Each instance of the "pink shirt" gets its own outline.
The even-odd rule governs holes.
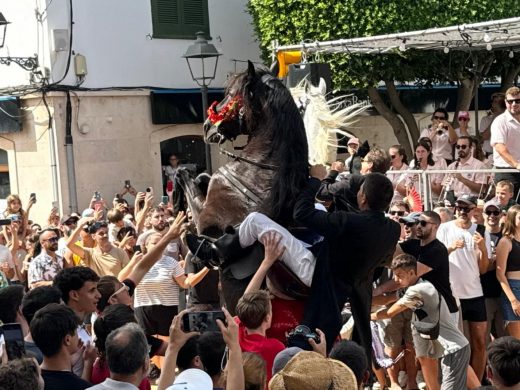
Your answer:
[[[473,169],[485,169],[484,163],[472,157],[471,157],[464,163],[461,161],[456,169],[455,167],[457,163],[455,162],[449,165],[448,169],[468,170]],[[456,198],[464,194],[469,194],[479,196],[479,192],[474,192],[460,181],[455,178],[451,187],[454,191]],[[484,184],[487,182],[486,173],[476,173],[461,173],[462,176],[469,180],[477,183]],[[447,174],[446,176],[451,176],[451,174]],[[481,190],[483,187],[481,185]]]
[[[452,144],[450,143],[448,130],[443,131],[442,135],[438,135],[436,129],[426,128],[421,131],[420,137],[427,137],[431,139],[432,143],[432,155],[437,158],[442,158],[446,160],[453,160],[452,151]]]
[[[498,143],[504,144],[507,148],[510,154],[514,157],[516,161],[520,161],[520,123],[506,110],[504,113],[495,118],[491,126],[491,136],[490,143],[493,148]],[[494,166],[504,168],[512,168],[500,155],[496,150],[493,154],[494,158]]]

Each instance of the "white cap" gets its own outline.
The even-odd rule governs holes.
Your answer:
[[[85,218],[86,217],[93,217],[95,212],[95,210],[91,208],[84,209],[81,216]]]
[[[167,388],[167,390],[213,390],[213,383],[210,376],[204,371],[200,369],[186,369],[179,374],[176,378],[173,385]]]

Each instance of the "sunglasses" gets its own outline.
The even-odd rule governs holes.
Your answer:
[[[506,99],[506,102],[511,105],[514,103],[519,104],[520,104],[520,99]]]
[[[502,212],[497,210],[493,211],[488,210],[484,212],[486,213],[485,214],[489,216],[493,215],[494,216],[499,216],[501,213]]]
[[[442,116],[435,116],[434,114],[433,119],[438,120],[446,120],[446,117]]]
[[[429,224],[433,223],[425,220],[418,220],[416,223],[416,224],[421,226],[422,227],[426,227],[427,224]]]
[[[466,150],[468,147],[468,145],[457,145],[459,144],[455,145],[455,148],[458,149]]]
[[[44,241],[50,242],[51,243],[55,243],[59,241],[59,238],[57,237],[51,237],[51,238],[43,240]]]
[[[393,210],[395,211],[389,211],[390,216],[391,215],[404,216],[405,212],[406,211],[397,211]]]
[[[455,206],[455,210],[458,211],[465,213],[468,213],[474,209],[476,207],[469,207],[459,206]]]
[[[109,299],[110,300],[111,298],[116,296],[124,291],[130,292],[129,291],[129,287],[125,284],[123,283],[121,287],[110,296]]]
[[[416,224],[416,222],[406,222],[404,225],[409,228],[411,228],[415,226]]]
[[[461,121],[469,121],[469,118],[463,117],[459,117],[458,119],[459,123]]]

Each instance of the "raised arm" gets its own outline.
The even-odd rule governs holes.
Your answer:
[[[263,260],[247,287],[244,293],[248,293],[256,291],[260,289],[262,284],[265,279],[267,273],[273,264],[281,257],[286,248],[279,244],[282,238],[278,233],[273,231],[265,234],[262,238],[265,249],[264,259]]]
[[[161,258],[163,253],[169,242],[179,237],[184,229],[183,223],[186,217],[185,218],[184,212],[179,212],[174,221],[167,232],[156,245],[152,247],[148,253],[136,265],[129,274],[122,274],[123,269],[118,276],[119,280],[130,279],[137,285],[153,265]]]
[[[80,246],[75,243],[78,239],[80,232],[84,227],[88,223],[95,219],[91,217],[87,217],[85,218],[81,218],[78,222],[77,226],[70,236],[67,238],[66,245],[69,250],[74,254],[78,256],[83,259],[85,255],[84,249]]]

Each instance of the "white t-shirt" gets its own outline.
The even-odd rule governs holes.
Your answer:
[[[179,287],[174,278],[185,274],[184,270],[176,260],[171,257],[163,256],[159,261],[155,263],[135,289],[134,307],[157,305],[170,306],[178,306],[179,302]]]
[[[515,119],[507,110],[496,118],[491,125],[491,133],[490,144],[493,148],[498,143],[505,144],[509,152],[517,162],[520,160],[520,122]],[[497,151],[493,153],[495,167],[512,168],[500,155]]]
[[[452,290],[454,296],[460,299],[466,299],[484,296],[480,280],[480,274],[478,264],[478,260],[480,253],[473,239],[473,235],[476,231],[478,225],[472,224],[469,229],[463,229],[457,226],[455,220],[440,224],[437,234],[437,238],[447,247],[451,246],[455,240],[464,239],[465,246],[450,253],[449,258],[449,262],[450,282]],[[491,252],[489,231],[485,230],[485,239],[488,256]]]

